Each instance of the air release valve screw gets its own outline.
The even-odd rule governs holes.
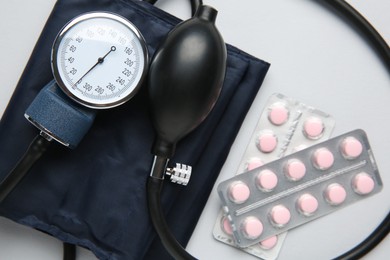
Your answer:
[[[187,185],[190,179],[192,170],[192,167],[184,164],[176,163],[176,167],[172,168],[167,168],[166,174],[170,176],[170,178],[171,182],[179,184],[185,186]]]

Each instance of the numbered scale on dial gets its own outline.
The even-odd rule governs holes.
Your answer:
[[[111,108],[122,104],[134,96],[140,86],[148,68],[148,54],[145,41],[138,29],[130,22],[124,18],[115,14],[102,12],[95,12],[85,14],[75,18],[64,27],[58,35],[54,43],[52,51],[52,68],[55,79],[62,90],[71,98],[82,105],[92,108]]]

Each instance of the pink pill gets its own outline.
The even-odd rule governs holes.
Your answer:
[[[297,204],[298,210],[303,214],[307,216],[309,216],[313,214],[318,208],[318,200],[313,196],[309,194],[304,194],[298,199]]]
[[[321,119],[316,117],[311,117],[306,120],[303,126],[303,132],[306,137],[310,139],[316,139],[320,138],[324,130],[324,125]]]
[[[366,173],[363,172],[358,174],[354,177],[352,184],[354,191],[359,194],[364,195],[368,194],[372,192],[375,186],[375,183],[371,176],[370,176]]]
[[[263,165],[264,164],[262,160],[258,158],[253,158],[247,163],[246,170],[249,171],[250,171]]]
[[[274,189],[277,185],[278,181],[278,178],[275,173],[270,170],[266,169],[259,173],[256,179],[257,184],[259,188],[266,191],[270,191]]]
[[[329,185],[326,190],[325,193],[325,197],[328,202],[332,205],[339,205],[345,201],[346,197],[346,191],[344,187],[337,183],[332,183],[334,184]]]
[[[221,225],[222,227],[222,229],[226,234],[231,236],[233,233],[231,226],[228,219],[225,217],[223,217]]]
[[[263,225],[261,221],[255,217],[251,216],[252,217],[247,217],[244,221],[242,227],[244,235],[249,239],[255,239],[259,237],[262,234],[263,230]]]
[[[268,250],[272,249],[273,248],[277,245],[278,239],[278,237],[277,236],[274,236],[270,237],[260,242],[260,245],[263,249]]]
[[[344,139],[341,145],[341,151],[345,158],[350,159],[354,159],[361,155],[363,148],[362,144],[360,141],[353,137],[348,137]]]
[[[314,153],[312,158],[314,166],[318,169],[322,170],[326,170],[330,168],[333,165],[334,161],[334,157],[332,153],[326,148],[318,148]]]
[[[276,103],[269,109],[268,118],[271,123],[278,126],[283,124],[287,121],[289,116],[289,112],[287,108],[281,103]]]
[[[305,176],[306,172],[306,168],[304,163],[299,160],[295,159],[293,159],[288,161],[286,166],[285,169],[285,173],[287,177],[291,180],[296,181],[301,179]]]
[[[262,152],[267,153],[274,151],[277,145],[277,139],[273,132],[264,132],[259,136],[257,145],[259,150]]]
[[[273,224],[278,227],[282,227],[287,224],[290,220],[291,219],[291,215],[290,211],[284,206],[282,205],[278,205],[274,207],[273,207],[270,214],[270,217]]]
[[[236,203],[237,204],[241,204],[245,202],[249,197],[250,195],[250,191],[248,186],[244,183],[240,181],[238,181],[233,183],[232,183],[229,188],[229,196],[232,202]]]

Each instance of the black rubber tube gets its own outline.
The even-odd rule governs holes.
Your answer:
[[[142,1],[147,2],[153,5],[158,1],[156,0],[144,0]]]
[[[344,0],[327,0],[318,2],[325,2],[334,8],[347,18],[351,22],[362,32],[376,50],[378,54],[382,59],[385,65],[390,73],[390,50],[389,46],[379,33],[376,30],[362,15]]]
[[[203,5],[203,1],[201,0],[191,0],[191,12],[192,16],[194,16],[196,12],[199,7],[199,6]]]
[[[76,249],[75,245],[67,243],[63,243],[63,260],[75,260],[76,258]]]
[[[356,246],[347,252],[333,259],[336,260],[340,260],[359,259],[361,258],[368,253],[374,248],[389,234],[390,228],[390,212],[389,212],[386,217],[381,223],[366,239]]]
[[[192,16],[196,13],[196,9],[197,10],[199,6],[203,4],[203,1],[201,0],[190,0],[191,4],[191,12]],[[147,2],[153,5],[158,1],[156,0],[144,0],[142,1]]]
[[[337,10],[358,28],[361,30],[361,31],[371,43],[382,59],[389,73],[390,71],[390,50],[389,46],[379,33],[375,29],[362,15],[344,0],[325,0],[325,2]],[[385,218],[375,230],[362,242],[350,250],[334,259],[338,260],[359,259],[368,253],[380,243],[390,232],[390,211]]]
[[[51,142],[40,135],[38,135],[31,143],[23,156],[19,161],[15,167],[5,178],[0,185],[0,203],[7,197],[20,182],[34,164],[46,151]],[[63,260],[76,260],[76,250],[75,246],[70,244],[64,243],[63,246]]]
[[[19,161],[15,167],[5,178],[0,185],[0,203],[6,198],[23,178],[36,161],[43,155],[50,143],[51,142],[40,135],[38,135],[31,143],[27,150],[23,156]]]
[[[147,195],[149,214],[155,229],[160,238],[162,243],[170,255],[177,260],[188,260],[197,259],[192,256],[180,245],[171,232],[166,222],[164,214],[162,209],[161,202],[161,193],[163,185],[164,180],[156,178],[149,177],[147,181]]]

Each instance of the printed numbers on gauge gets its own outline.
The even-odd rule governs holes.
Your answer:
[[[99,13],[86,14],[84,18],[74,19],[76,20],[63,28],[64,32],[59,34],[60,39],[56,39],[53,49],[53,71],[56,79],[62,89],[72,98],[78,102],[88,106],[97,108],[104,107],[115,106],[128,96],[131,95],[134,89],[139,87],[139,83],[145,72],[145,67],[148,61],[147,56],[146,46],[143,39],[133,25],[126,20],[113,14]]]
[[[85,95],[94,95],[100,96],[105,94],[104,88],[100,87],[91,76],[102,78],[102,75],[97,75],[105,65],[112,67],[115,57],[113,52],[118,48],[121,48],[125,54],[123,63],[127,66],[123,68],[115,81],[109,81],[109,83],[105,83],[106,89],[110,90],[111,94],[121,89],[121,85],[126,87],[126,80],[130,81],[134,71],[131,70],[132,67],[136,67],[137,58],[134,54],[134,48],[131,46],[125,46],[126,43],[130,41],[130,39],[120,32],[105,28],[100,26],[101,27],[87,27],[89,28],[78,32],[74,39],[69,39],[66,49],[70,52],[64,52],[64,56],[65,66],[70,68],[67,74],[74,90],[78,90]],[[115,45],[105,48],[89,57],[83,57],[86,56],[82,52],[91,47],[93,41],[102,41],[102,38]],[[83,58],[80,63],[75,57]],[[84,61],[89,59],[89,65]],[[83,83],[83,87],[77,86]],[[95,52],[90,49],[90,53]],[[107,68],[108,70],[112,70],[111,68]]]
[[[132,67],[134,63],[131,59],[127,58],[126,57],[126,61],[124,63],[130,67]]]

